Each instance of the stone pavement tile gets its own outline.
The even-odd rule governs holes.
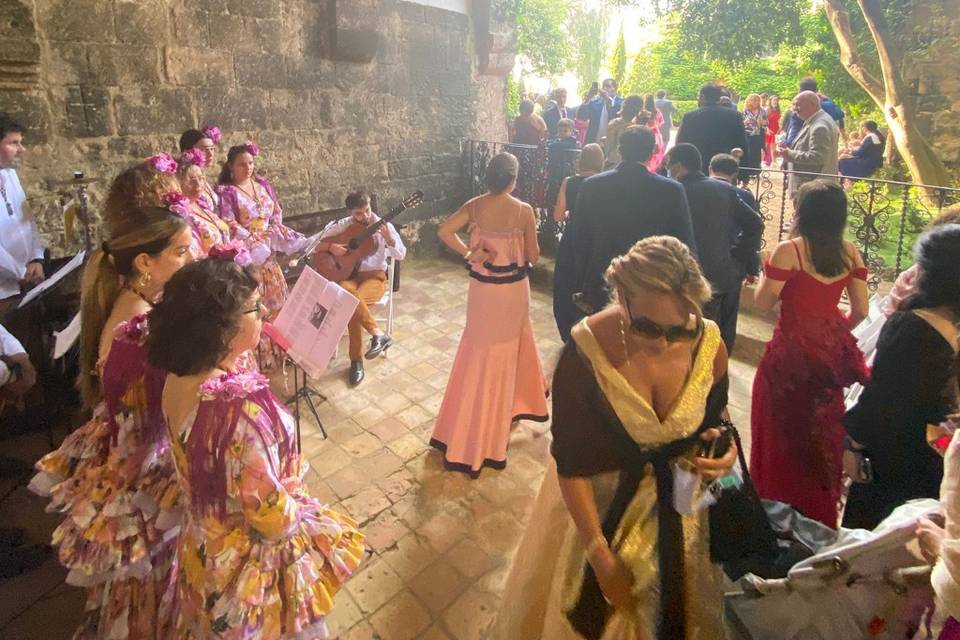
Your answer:
[[[375,486],[368,486],[353,496],[341,501],[340,507],[355,520],[363,525],[391,506],[391,502],[381,490]]]
[[[381,448],[360,460],[356,461],[355,464],[360,471],[365,474],[369,482],[375,482],[385,478],[395,473],[403,468],[403,460],[390,451],[384,448]]]
[[[470,537],[462,540],[454,547],[448,551],[445,557],[461,574],[470,579],[476,579],[493,569],[494,563],[488,554]]]
[[[399,540],[411,532],[395,512],[389,509],[383,511],[363,525],[363,531],[366,537],[365,541],[366,545],[378,553],[396,545]]]
[[[369,485],[370,481],[355,462],[332,474],[325,479],[332,490],[340,499],[351,497]]]
[[[371,614],[382,606],[403,589],[403,581],[389,563],[380,558],[375,558],[362,570],[353,576],[347,583],[346,589],[354,599],[362,611],[367,614]]]
[[[504,504],[517,491],[517,484],[511,479],[500,472],[485,469],[475,484],[476,490],[487,499],[496,504]]]
[[[466,533],[463,521],[447,513],[439,513],[418,528],[418,533],[426,537],[429,542],[438,552],[443,553],[456,544]]]
[[[392,503],[397,503],[406,497],[414,495],[419,491],[420,487],[408,469],[402,467],[384,478],[377,480],[376,484],[385,494]]]
[[[396,572],[405,582],[411,579],[433,563],[440,556],[427,540],[414,533],[410,533],[399,539],[394,546],[382,552],[381,556]]]
[[[342,637],[350,629],[361,623],[364,619],[364,614],[346,589],[342,589],[334,596],[333,609],[326,619],[329,633],[334,638]]]
[[[436,413],[430,411],[419,404],[412,404],[396,414],[396,418],[409,428],[417,427],[425,423],[435,421],[436,417]],[[431,395],[437,393],[432,390]]]
[[[388,414],[378,407],[371,404],[354,413],[351,417],[354,421],[362,427],[367,430],[374,425],[386,418]]]
[[[425,444],[419,436],[415,433],[407,432],[402,436],[388,443],[387,447],[405,462],[413,458],[424,450]]]
[[[307,474],[305,480],[311,496],[316,499],[325,504],[330,504],[335,502],[339,499],[330,487],[314,470],[310,470]]]
[[[427,607],[435,614],[444,611],[469,585],[468,581],[457,571],[449,561],[441,558],[408,581],[408,586]]]
[[[422,637],[421,634],[433,623],[430,614],[410,591],[405,589],[372,616],[371,622],[380,640],[411,640]]]
[[[324,424],[328,436],[327,440],[339,444],[343,444],[354,437],[363,433],[363,428],[350,418],[346,420],[332,425]]]
[[[411,404],[411,400],[400,392],[393,392],[391,393],[381,394],[375,401],[378,407],[382,409],[387,415],[394,415]]]
[[[440,623],[435,623],[422,635],[420,640],[451,640],[451,638],[443,628]]]
[[[442,391],[438,391],[431,396],[419,402],[422,407],[434,415],[438,413],[442,403],[444,395]]]
[[[308,449],[304,447],[304,453],[309,461],[312,468],[320,474],[320,476],[326,478],[349,465],[353,462],[353,458],[349,455],[345,449],[328,440],[322,442],[317,452],[312,452]]]
[[[482,640],[487,637],[495,622],[498,605],[498,600],[493,595],[483,592],[474,586],[465,593],[444,613],[443,620],[446,628],[452,637],[458,640]]]
[[[511,514],[501,511],[496,511],[478,522],[473,534],[480,547],[489,554],[494,555],[503,554],[515,548],[523,531],[523,525]]]
[[[364,620],[352,628],[344,634],[339,636],[335,635],[331,636],[339,640],[380,640],[378,635],[370,623]]]
[[[388,443],[408,433],[408,429],[407,425],[391,415],[372,425],[366,430],[376,436],[384,443]]]
[[[344,450],[352,456],[356,458],[360,458],[381,450],[384,444],[372,434],[364,432],[350,439],[342,445]]]
[[[83,609],[85,596],[83,589],[71,588],[58,592],[52,596],[38,601],[20,615],[3,626],[0,637],[6,640],[46,640],[71,638],[76,630],[78,620],[73,616],[74,611],[78,616]]]

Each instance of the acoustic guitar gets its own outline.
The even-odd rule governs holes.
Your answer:
[[[352,278],[356,273],[362,260],[374,252],[376,245],[373,237],[383,225],[391,221],[407,209],[414,208],[423,203],[423,192],[418,189],[378,221],[368,226],[356,222],[352,223],[341,233],[323,238],[323,242],[347,246],[347,252],[341,256],[335,256],[327,250],[317,250],[309,260],[312,268],[330,281],[338,282]]]

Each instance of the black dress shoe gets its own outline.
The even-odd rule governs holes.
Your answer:
[[[369,360],[375,358],[392,345],[394,341],[390,336],[386,334],[376,335],[371,338],[371,344],[370,349],[365,353],[365,358]]]
[[[362,360],[353,360],[351,362],[349,374],[349,382],[351,386],[357,386],[363,381],[365,374]]]

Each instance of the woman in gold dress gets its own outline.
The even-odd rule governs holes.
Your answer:
[[[573,638],[711,640],[724,637],[720,568],[710,562],[706,509],[680,516],[674,508],[674,466],[698,472],[706,481],[728,472],[736,460],[735,446],[719,459],[695,457],[699,441],[716,439],[720,432],[705,425],[717,425],[726,412],[728,358],[715,323],[702,318],[701,305],[710,298],[710,289],[693,257],[681,242],[671,237],[653,237],[638,242],[626,255],[613,259],[606,276],[616,300],[605,309],[576,325],[558,363],[553,383],[553,461],[548,471],[506,587],[496,638],[565,640]]]

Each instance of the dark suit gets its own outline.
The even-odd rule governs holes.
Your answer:
[[[718,104],[697,108],[683,117],[676,140],[677,143],[690,143],[697,147],[701,154],[703,166],[707,168],[712,157],[720,153],[729,153],[734,148],[740,148],[747,152],[747,142],[742,115],[734,109],[724,107]]]
[[[555,138],[557,135],[557,126],[560,120],[568,117],[568,111],[566,107],[560,108],[556,102],[551,101],[547,108],[543,112],[543,119],[547,125],[549,138]]]
[[[759,214],[745,203],[731,183],[707,177],[699,171],[681,178],[689,204],[694,234],[696,240],[701,268],[713,291],[713,297],[705,307],[705,315],[717,322],[728,351],[732,350],[735,341],[741,285],[745,275],[757,275],[759,271],[759,251],[763,230],[763,223]]]
[[[624,162],[614,169],[590,177],[584,181],[564,233],[556,261],[554,287],[554,312],[560,334],[564,341],[569,339],[571,327],[586,314],[572,303],[572,294],[582,292],[586,303],[596,311],[604,307],[610,299],[603,276],[612,259],[626,253],[638,240],[657,235],[675,236],[695,252],[696,248],[687,200],[682,186],[675,181],[653,174],[642,164]]]

